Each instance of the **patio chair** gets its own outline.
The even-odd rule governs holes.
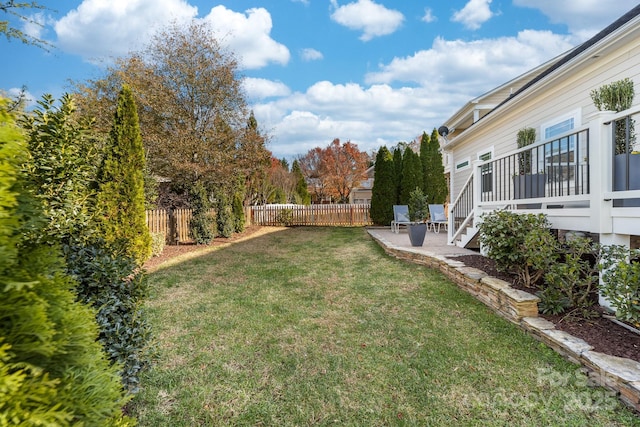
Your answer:
[[[428,222],[428,226],[431,227],[435,234],[440,232],[440,228],[443,224],[446,231],[448,228],[448,222],[443,204],[429,204],[430,219]]]
[[[407,225],[412,223],[409,218],[409,214],[408,205],[394,205],[393,208],[394,215],[394,219],[391,223],[391,231],[395,233],[399,233],[400,225]]]

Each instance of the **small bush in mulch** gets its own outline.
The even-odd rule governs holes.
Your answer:
[[[584,340],[594,347],[594,351],[601,352],[609,355],[628,358],[640,362],[640,335],[634,333],[604,317],[606,310],[597,304],[593,304],[586,310],[576,310],[561,314],[540,314],[540,316],[554,323],[557,329],[562,330]],[[479,254],[459,256],[455,258],[469,267],[473,267],[483,271],[489,275],[508,282],[515,288],[534,294],[540,289],[536,287],[525,287],[520,284],[517,276],[504,271],[499,271],[494,260]]]

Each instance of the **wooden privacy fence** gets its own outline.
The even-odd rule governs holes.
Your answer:
[[[367,204],[305,205],[289,205],[266,205],[246,207],[245,212],[247,225],[284,226],[364,226],[372,224],[369,213],[371,207]],[[158,209],[146,211],[146,221],[151,233],[164,233],[167,244],[174,244],[192,242],[189,230],[192,213],[191,209],[177,209],[171,210]],[[215,219],[215,210],[211,209],[210,213]]]
[[[362,226],[371,225],[370,212],[370,206],[367,204],[335,204],[331,205],[273,205],[251,206],[251,224],[270,226],[280,225],[295,226]]]

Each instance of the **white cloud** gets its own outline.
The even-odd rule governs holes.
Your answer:
[[[38,39],[43,39],[43,35],[45,27],[47,23],[47,18],[44,13],[40,12],[32,15],[27,18],[28,20],[24,22],[23,28],[23,32],[29,36]]]
[[[570,36],[560,36],[547,31],[521,31],[517,36],[473,41],[436,39],[430,49],[380,65],[379,71],[366,75],[366,86],[355,84],[337,84],[327,81],[318,82],[303,92],[296,92],[286,97],[256,104],[253,108],[259,123],[271,131],[274,137],[269,148],[280,155],[291,156],[305,153],[311,148],[327,145],[333,138],[349,139],[365,151],[375,150],[382,145],[392,146],[401,141],[410,141],[425,131],[430,132],[471,99],[539,65],[572,47]]]
[[[113,0],[109,2],[102,0],[84,0],[79,6],[55,23],[54,27],[58,37],[57,45],[64,51],[82,56],[85,60],[97,60],[115,56],[121,56],[143,47],[157,30],[172,23],[182,23],[196,18],[198,11],[196,7],[190,5],[184,0]],[[221,42],[231,49],[239,59],[241,68],[250,69],[260,68],[272,63],[287,64],[291,55],[286,47],[271,38],[272,21],[269,12],[263,8],[250,9],[243,13],[235,12],[222,6],[216,6],[203,18],[219,36]]]
[[[620,0],[612,1],[592,0],[570,1],[544,0],[513,0],[514,5],[531,8],[539,10],[549,18],[550,22],[558,24],[566,24],[570,32],[578,36],[582,42],[593,35],[637,5],[637,0]]]
[[[469,29],[474,30],[478,29],[482,24],[490,19],[494,15],[489,6],[492,0],[469,0],[469,2],[460,10],[454,13],[452,21],[461,23]]]
[[[293,2],[297,2],[302,3],[307,6],[310,4],[310,0],[292,0]]]
[[[304,61],[310,61],[319,60],[323,59],[323,54],[320,52],[312,48],[304,48],[306,49],[302,49],[300,53],[301,57]]]
[[[243,87],[249,99],[262,99],[270,97],[281,97],[290,95],[291,92],[287,85],[283,83],[260,78],[253,78],[247,77],[243,79]]]
[[[64,51],[79,55],[86,59],[95,59],[122,55],[139,48],[147,42],[155,31],[171,22],[181,22],[189,20],[196,16],[198,8],[188,5],[184,0],[113,0],[109,2],[102,0],[84,0],[78,7],[56,22],[54,26],[58,39],[57,45]]]
[[[452,99],[438,96],[422,88],[405,88],[395,89],[385,84],[363,87],[357,84],[337,84],[327,81],[315,83],[303,93],[297,92],[288,97],[265,103],[254,104],[252,108],[260,125],[271,131],[273,137],[270,148],[279,155],[292,156],[306,153],[310,148],[327,146],[334,138],[350,140],[366,151],[376,150],[382,145],[391,146],[402,140],[409,141],[419,135],[424,130],[430,132],[436,124],[440,124],[444,117],[439,117],[435,111],[441,111],[444,106],[447,113],[452,112],[447,106]],[[466,102],[468,98],[454,99],[453,102]]]
[[[283,64],[287,64],[290,58],[290,53],[287,47],[277,42],[271,38],[270,33],[273,25],[270,13],[265,8],[252,8],[243,13],[235,12],[223,6],[215,6],[204,19],[211,24],[220,37],[240,59],[241,67],[247,69],[254,69],[261,68],[273,62]]]
[[[471,41],[436,39],[429,50],[420,51],[411,56],[393,59],[390,63],[380,67],[380,71],[369,73],[366,77],[367,83],[384,83],[389,84],[395,81],[416,83],[422,86],[445,90],[452,93],[467,93],[475,96],[493,88],[537,66],[571,48],[573,44],[569,36],[556,35],[548,31],[524,30],[515,37],[507,37]]]
[[[431,9],[429,8],[425,8],[425,13],[421,20],[427,23],[431,23],[437,21],[437,17],[433,15],[433,13]]]
[[[357,0],[357,2],[338,7],[336,1],[332,0],[332,6],[337,9],[331,14],[331,19],[340,24],[354,30],[362,31],[363,33],[360,38],[363,41],[368,41],[376,37],[391,34],[397,30],[402,24],[404,20],[403,14],[395,10],[388,9],[381,5],[376,3],[371,0]]]

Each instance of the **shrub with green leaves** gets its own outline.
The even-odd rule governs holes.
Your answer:
[[[136,265],[135,259],[113,254],[104,242],[94,241],[64,246],[67,263],[67,270],[82,286],[77,289],[79,299],[95,309],[97,322],[100,329],[99,340],[103,345],[110,360],[119,367],[123,383],[127,390],[133,393],[138,391],[139,373],[150,364],[151,358],[150,342],[151,338],[150,328],[142,305],[148,294],[148,288],[145,275]]]
[[[0,106],[0,425],[111,426],[133,425],[133,420],[123,416],[121,407],[127,402],[116,366],[109,363],[97,338],[98,332],[92,309],[76,301],[73,291],[75,283],[65,272],[65,265],[57,245],[30,237],[47,234],[41,205],[33,198],[21,169],[28,156],[22,138],[11,118]]]
[[[214,239],[215,235],[214,220],[211,214],[211,204],[207,190],[201,183],[195,183],[190,190],[191,205],[193,210],[190,225],[190,232],[191,236],[197,244],[209,244]]]
[[[558,240],[550,233],[550,224],[544,214],[519,214],[504,210],[497,210],[483,216],[480,226],[480,241],[489,258],[495,260],[497,268],[517,275],[523,285],[529,287],[536,283],[547,272],[549,268],[558,258]]]
[[[281,209],[276,216],[276,221],[277,223],[287,227],[292,225],[293,223],[293,210],[291,209]]]
[[[151,232],[152,244],[152,257],[160,256],[164,250],[166,242],[166,237],[165,233],[161,232]]]
[[[561,248],[562,259],[551,265],[544,277],[544,284],[541,291],[537,295],[542,299],[539,307],[542,313],[549,314],[559,314],[565,312],[568,308],[587,310],[595,301],[599,279],[598,275],[600,247],[589,239],[584,237],[567,240]]]
[[[117,252],[122,252],[125,256],[134,258],[138,265],[142,265],[151,255],[151,239],[145,216],[145,189],[144,178],[146,165],[135,102],[130,88],[125,85],[119,93],[113,125],[104,151],[104,155],[97,176],[99,187],[96,199],[96,208],[99,228],[103,239]]]
[[[235,229],[234,224],[234,218],[231,205],[226,195],[219,195],[217,199],[216,210],[216,217],[217,231],[218,235],[227,238],[231,237]]]
[[[242,201],[242,197],[240,193],[236,192],[234,195],[233,204],[234,229],[234,232],[239,233],[243,232],[245,228],[245,219],[244,206]]]
[[[601,295],[606,297],[616,311],[616,317],[640,328],[640,250],[636,249],[632,250],[620,245],[612,245],[602,247],[602,261],[600,265],[602,273],[602,282],[600,286]]]

